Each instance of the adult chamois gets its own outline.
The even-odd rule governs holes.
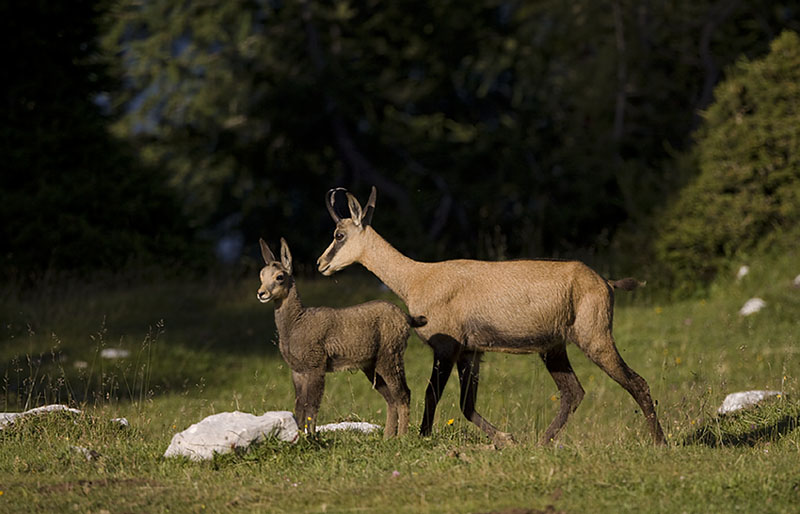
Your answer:
[[[370,225],[375,206],[376,191],[374,187],[364,210],[352,194],[341,188],[330,190],[326,197],[326,206],[336,225],[332,242],[318,260],[318,270],[326,277],[357,261],[369,269],[405,302],[411,315],[424,316],[429,322],[416,330],[421,339],[433,348],[433,367],[426,393],[421,435],[430,435],[438,401],[455,364],[459,372],[461,409],[465,417],[484,431],[498,447],[513,442],[512,435],[498,430],[475,410],[481,356],[487,351],[539,354],[561,393],[559,411],[545,432],[542,444],[553,442],[585,394],[569,362],[566,347],[568,341],[576,345],[597,365],[631,394],[642,410],[655,443],[665,445],[665,439],[655,411],[648,384],[623,361],[612,337],[613,289],[632,290],[640,284],[635,279],[607,280],[579,261],[521,260],[494,262],[471,260],[450,260],[438,262],[417,262],[403,255],[382,238]],[[338,191],[346,193],[351,218],[340,218],[333,207]]]

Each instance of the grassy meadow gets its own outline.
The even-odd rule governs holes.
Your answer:
[[[750,263],[751,273],[739,281],[724,276],[702,297],[673,302],[648,289],[618,294],[614,333],[623,358],[649,382],[669,447],[652,447],[643,417],[631,397],[571,345],[568,352],[587,395],[554,447],[539,448],[537,442],[559,406],[556,388],[537,356],[486,355],[477,409],[500,428],[514,433],[519,444],[499,451],[459,413],[456,373],[452,376],[439,407],[433,437],[417,436],[432,353],[413,336],[405,356],[408,381],[412,391],[412,426],[410,435],[385,442],[380,434],[328,433],[290,445],[270,440],[246,453],[221,456],[203,463],[161,458],[173,434],[211,414],[236,410],[257,414],[293,408],[293,392],[288,370],[277,350],[272,307],[256,301],[257,273],[239,280],[207,279],[191,281],[118,278],[90,283],[54,282],[26,292],[10,284],[0,289],[2,411],[17,411],[50,403],[64,403],[83,410],[81,416],[58,414],[24,420],[0,432],[0,512],[792,512],[800,505],[800,389],[800,290],[791,286],[800,269],[797,253]],[[319,423],[360,420],[383,424],[385,404],[361,373],[328,374]],[[352,268],[333,277],[300,280],[299,291],[306,305],[346,305],[380,297],[394,299],[373,277]],[[715,412],[727,393],[750,389],[779,389],[781,397],[738,416],[718,417]],[[736,312],[753,295],[766,300],[766,309],[745,319]],[[103,348],[126,348],[129,358],[112,360],[99,357]],[[89,462],[73,445],[95,450],[100,456]],[[127,417],[131,427],[121,428],[108,420]]]

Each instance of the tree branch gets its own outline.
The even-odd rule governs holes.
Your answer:
[[[617,88],[612,136],[615,143],[619,144],[624,133],[624,120],[627,97],[626,92],[627,74],[626,49],[622,11],[618,0],[613,2],[612,7],[614,23],[617,55]]]
[[[700,111],[709,106],[713,98],[713,90],[719,78],[720,71],[711,50],[711,41],[715,31],[731,14],[739,4],[741,0],[720,0],[709,11],[708,19],[704,24],[701,33],[699,45],[699,53],[705,74],[703,86],[700,97],[697,102],[694,119],[692,124],[694,128],[699,124],[701,116]]]

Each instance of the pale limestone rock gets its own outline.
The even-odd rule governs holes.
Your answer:
[[[736,411],[749,406],[755,405],[770,397],[776,396],[782,394],[778,391],[764,390],[753,390],[728,394],[721,405],[718,409],[718,414],[725,414]]]
[[[766,307],[766,303],[763,299],[755,297],[748,300],[745,303],[739,311],[739,315],[744,316],[748,316],[758,312]]]
[[[64,405],[56,404],[34,408],[23,412],[7,413],[0,413],[0,430],[12,423],[17,419],[26,416],[43,414],[53,412],[67,412],[75,414],[81,414],[80,410],[68,407]]]
[[[316,427],[317,432],[337,431],[346,430],[351,430],[361,432],[367,434],[371,433],[382,428],[381,426],[375,424],[364,422],[345,422],[333,423]]]
[[[86,459],[86,460],[91,462],[100,458],[102,456],[94,450],[90,449],[80,446],[71,445],[70,448],[74,452],[82,454]]]
[[[273,436],[284,442],[295,443],[298,437],[297,425],[291,412],[283,411],[270,411],[260,416],[234,411],[209,416],[185,430],[174,435],[163,457],[184,456],[197,461],[211,459],[215,453],[223,454],[228,453],[237,448],[245,448],[268,437]]]
[[[121,418],[113,418],[109,421],[118,425],[123,428],[126,428],[130,426],[130,425],[129,421],[125,418],[123,417],[119,417]]]

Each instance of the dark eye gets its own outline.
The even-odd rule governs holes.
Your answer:
[[[344,233],[340,232],[339,232],[335,234],[335,240],[340,241],[341,241],[344,239],[345,235]]]
[[[282,282],[285,280],[285,276],[282,272],[281,274],[279,274],[275,277],[276,281],[281,282]]]

